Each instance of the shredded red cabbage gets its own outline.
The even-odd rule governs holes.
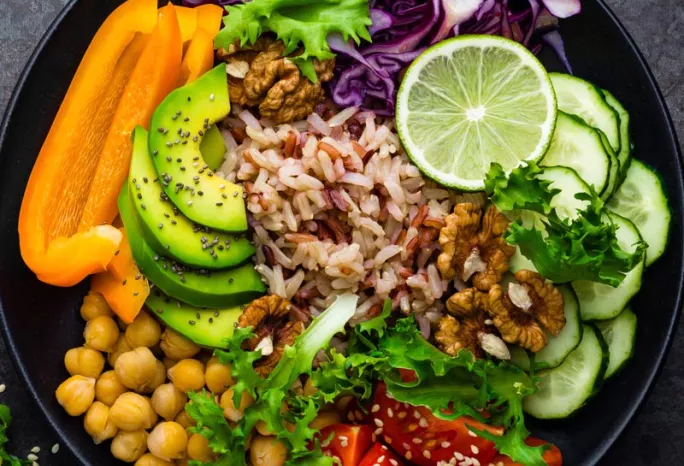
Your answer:
[[[540,50],[543,42],[548,43],[556,52],[563,63],[569,68],[562,40],[556,31],[559,18],[564,18],[579,13],[581,6],[578,0],[371,0],[371,15],[373,22],[371,29],[373,43],[359,47],[352,43],[346,43],[338,37],[328,37],[331,49],[338,54],[335,78],[328,86],[334,101],[341,106],[357,106],[365,110],[371,110],[380,115],[393,115],[397,89],[402,71],[428,46],[446,38],[459,34],[487,34],[500,35],[520,42],[536,53]]]

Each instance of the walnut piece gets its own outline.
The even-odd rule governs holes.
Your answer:
[[[464,319],[460,321],[451,316],[447,315],[442,318],[439,322],[437,331],[435,333],[435,339],[443,352],[452,356],[456,356],[461,349],[468,349],[477,357],[482,357],[483,353],[479,344],[478,335],[484,327],[484,319],[474,318]]]
[[[459,318],[472,317],[488,310],[488,294],[483,292],[475,288],[468,288],[451,296],[447,301],[446,306],[448,312],[452,315]]]
[[[282,297],[275,295],[268,295],[252,301],[244,310],[238,320],[238,326],[243,328],[252,326],[255,336],[244,343],[244,348],[249,351],[262,350],[262,357],[255,365],[256,371],[263,377],[267,376],[273,369],[281,358],[286,346],[293,344],[296,337],[304,331],[304,322],[287,322],[287,318],[292,308],[291,303]]]
[[[489,312],[492,316],[492,321],[501,334],[504,341],[508,343],[515,343],[533,352],[538,352],[547,345],[547,332],[555,336],[564,328],[566,321],[564,313],[564,299],[561,292],[537,273],[529,270],[521,270],[515,273],[515,277],[518,283],[511,283],[506,290],[499,284],[494,285],[489,292]]]
[[[218,57],[227,62],[229,90],[231,102],[243,106],[258,107],[262,117],[272,120],[279,124],[301,119],[312,113],[316,105],[324,99],[323,83],[333,78],[334,60],[319,61],[314,58],[314,68],[318,77],[318,82],[314,83],[302,75],[297,65],[288,57],[283,57],[284,43],[262,36],[252,46],[242,47],[234,45],[226,49],[219,49]]]
[[[472,278],[473,285],[479,290],[486,291],[501,280],[502,276],[508,271],[508,261],[515,252],[515,248],[507,243],[502,236],[508,225],[508,219],[493,206],[489,207],[483,217],[481,207],[473,203],[459,203],[454,207],[454,212],[446,217],[445,221],[446,225],[441,229],[439,239],[442,251],[438,258],[437,266],[443,277],[448,280],[457,278],[467,282]]]

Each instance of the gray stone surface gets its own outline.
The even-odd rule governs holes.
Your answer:
[[[684,352],[684,332],[680,330],[666,365],[650,398],[635,421],[602,462],[604,466],[658,466],[684,464],[684,398],[684,361],[680,357]],[[633,36],[649,62],[665,96],[680,137],[684,137],[684,3],[680,0],[606,0]],[[0,112],[4,112],[6,104],[25,62],[45,30],[67,0],[0,0]],[[40,465],[73,466],[61,455],[52,456],[48,451],[57,440],[36,409],[29,401],[5,351],[4,343],[0,337],[0,383],[7,385],[7,390],[0,395],[0,403],[9,403],[17,420],[11,432],[13,438],[12,449],[24,457],[34,445],[41,446]]]

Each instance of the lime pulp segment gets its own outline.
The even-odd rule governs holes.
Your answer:
[[[407,71],[398,94],[397,107],[397,127],[404,146],[411,159],[424,173],[443,185],[470,191],[483,190],[485,177],[492,163],[497,162],[510,171],[524,161],[538,160],[544,155],[553,133],[556,117],[556,100],[547,72],[534,55],[518,43],[496,36],[459,36],[430,48],[414,61]]]

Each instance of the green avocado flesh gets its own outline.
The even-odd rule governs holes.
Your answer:
[[[137,127],[133,134],[133,148],[128,187],[145,239],[157,252],[173,258],[186,265],[198,268],[219,269],[235,266],[248,260],[255,252],[255,248],[246,238],[220,232],[215,232],[208,228],[194,223],[181,213],[168,198],[161,186],[161,178],[158,177],[148,150],[148,133],[141,127]]]
[[[152,310],[155,315],[169,327],[193,341],[198,345],[215,348],[226,348],[225,341],[233,335],[234,329],[242,310],[239,306],[216,309],[205,309],[189,306],[166,296],[161,291],[154,289],[146,300],[146,305]]]
[[[201,153],[204,160],[211,170],[218,170],[224,162],[226,151],[226,145],[223,136],[217,126],[213,126],[207,131],[206,131],[200,147]]]
[[[166,294],[191,305],[207,307],[223,307],[244,304],[262,295],[266,289],[261,277],[250,263],[237,268],[214,271],[203,269],[191,269],[174,260],[170,260],[156,253],[146,242],[127,189],[122,189],[118,203],[120,215],[126,229],[133,256],[141,272],[157,287]]]
[[[247,220],[242,188],[215,175],[202,157],[200,146],[205,133],[213,124],[222,119],[229,113],[230,107],[225,66],[221,65],[189,84],[170,93],[154,112],[150,126],[149,149],[161,183],[166,194],[176,207],[191,220],[212,229],[231,232],[247,231]]]

